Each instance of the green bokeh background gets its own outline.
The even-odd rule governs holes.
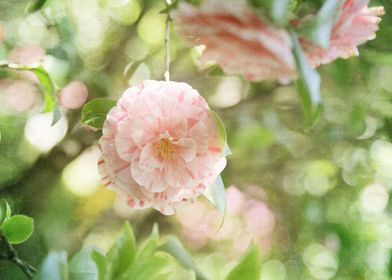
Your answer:
[[[271,251],[262,258],[263,279],[392,279],[392,220],[389,196],[392,186],[392,3],[387,0],[371,1],[371,6],[383,5],[386,12],[375,40],[360,47],[361,56],[339,61],[320,67],[324,108],[320,119],[312,131],[305,132],[297,94],[294,86],[279,86],[274,82],[250,83],[239,77],[208,74],[208,66],[201,66],[196,60],[200,50],[187,48],[173,27],[171,31],[171,80],[188,82],[205,97],[224,122],[233,154],[228,159],[228,165],[223,174],[225,185],[234,185],[243,190],[252,185],[262,188],[267,196],[266,202],[275,215],[276,222]],[[6,59],[16,45],[37,45],[43,48],[51,62],[47,68],[59,89],[74,79],[83,81],[89,89],[89,98],[106,97],[117,99],[129,85],[147,79],[163,80],[165,51],[164,47],[165,15],[159,13],[165,6],[163,1],[49,0],[43,10],[29,14],[24,12],[28,0],[0,0],[0,24],[5,30],[4,41],[0,46],[0,60]],[[71,254],[87,244],[94,244],[105,249],[112,243],[124,220],[113,209],[114,195],[97,182],[70,187],[67,178],[84,175],[71,165],[95,144],[100,134],[80,124],[80,109],[65,112],[68,129],[64,138],[47,152],[43,152],[31,143],[25,133],[25,124],[39,112],[39,104],[25,113],[15,113],[2,102],[0,106],[0,129],[2,137],[0,144],[0,195],[9,201],[14,212],[33,216],[36,224],[35,234],[26,243],[16,246],[22,258],[38,266],[49,250],[66,250]],[[127,216],[139,241],[148,235],[154,223],[158,223],[163,234],[181,234],[175,217],[165,217],[154,211],[140,211]],[[192,252],[204,270],[214,276],[227,261],[224,256],[225,248],[206,247]],[[0,279],[24,279],[22,273],[10,263],[0,262]]]

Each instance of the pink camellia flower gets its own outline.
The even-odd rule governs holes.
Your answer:
[[[343,5],[341,13],[336,23],[333,28],[329,47],[325,49],[316,45],[303,37],[300,38],[300,42],[305,52],[307,58],[311,65],[316,67],[322,64],[330,63],[332,61],[340,57],[345,58],[359,54],[357,46],[375,38],[376,37],[375,33],[378,29],[378,25],[381,19],[378,16],[384,15],[384,11],[383,7],[375,7],[371,8],[367,7],[369,0],[346,0]]]
[[[260,18],[242,1],[234,2],[218,0],[206,0],[200,7],[181,2],[178,7],[172,14],[173,19],[178,23],[179,32],[190,46],[205,45],[206,47],[199,61],[204,62],[215,60],[227,74],[242,74],[247,80],[258,81],[268,79],[278,79],[282,81],[293,80],[296,76],[295,62],[291,52],[291,43],[289,35],[284,29],[272,26]]]
[[[220,132],[204,98],[188,84],[176,82],[169,82],[149,80],[128,89],[109,113],[103,127],[103,135],[99,142],[102,155],[98,163],[99,170],[104,184],[127,200],[130,207],[137,209],[152,207],[165,214],[173,214],[177,205],[200,195],[204,192],[207,186],[211,185],[226,165],[226,160],[223,154],[223,144]]]
[[[59,94],[59,98],[60,104],[64,107],[68,109],[76,109],[81,107],[86,101],[88,97],[88,90],[85,84],[79,81],[72,81],[61,90]]]

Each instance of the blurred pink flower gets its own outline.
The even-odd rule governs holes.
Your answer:
[[[300,38],[301,44],[311,65],[316,67],[322,64],[326,64],[340,57],[345,58],[359,54],[357,46],[375,38],[376,37],[375,33],[378,29],[378,25],[381,20],[379,16],[383,15],[384,11],[383,7],[375,7],[371,8],[367,7],[369,0],[346,0],[342,7],[341,13],[332,31],[330,45],[327,49],[323,49],[323,48],[314,44],[304,37]]]
[[[81,107],[86,101],[88,97],[88,90],[85,84],[79,81],[72,81],[61,90],[59,94],[59,98],[60,104],[64,107],[68,109],[76,109]]]
[[[192,247],[199,249],[209,244],[213,245],[217,242],[230,243],[229,251],[236,255],[244,252],[252,241],[259,245],[262,249],[263,254],[267,254],[270,249],[272,236],[275,225],[275,218],[272,212],[262,200],[250,198],[248,194],[242,192],[232,185],[227,190],[227,213],[222,228],[219,227],[221,217],[218,211],[209,204],[201,201],[197,201],[181,206],[178,211],[176,216],[182,227],[184,237]],[[191,215],[192,219],[188,219]]]
[[[36,96],[36,88],[32,84],[21,81],[13,81],[9,86],[5,88],[5,101],[8,106],[12,109],[18,112],[22,112],[26,111],[32,107],[34,103]]]
[[[4,39],[4,29],[2,25],[0,25],[0,43],[2,43]]]
[[[128,89],[107,116],[100,141],[100,148],[102,156],[98,163],[100,174],[105,185],[127,199],[129,207],[137,209],[152,207],[165,214],[173,214],[177,205],[181,202],[197,197],[204,192],[207,186],[213,183],[216,178],[226,165],[226,159],[222,156],[223,144],[220,140],[218,129],[203,97],[189,85],[184,83],[157,81],[149,80]]]
[[[178,23],[179,32],[190,46],[205,44],[206,48],[200,59],[202,63],[213,59],[219,64],[227,74],[242,74],[247,80],[258,81],[268,79],[278,79],[282,81],[293,80],[296,76],[295,62],[291,52],[291,42],[288,34],[284,29],[272,26],[257,16],[245,3],[217,0],[207,0],[200,7],[181,2],[178,7],[172,14],[173,19]]]
[[[28,64],[26,65],[37,63],[41,61],[44,58],[45,54],[45,50],[38,46],[25,46],[19,45],[14,48],[9,55],[9,61],[19,64]]]

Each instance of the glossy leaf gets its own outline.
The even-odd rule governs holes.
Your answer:
[[[86,124],[95,128],[102,128],[107,115],[110,110],[116,105],[116,101],[110,99],[104,98],[97,98],[87,103],[83,106],[82,113],[81,121]]]
[[[69,273],[71,279],[84,280],[104,280],[105,278],[106,258],[102,252],[98,249],[93,247],[87,247],[78,252],[71,260],[68,265]]]
[[[8,203],[5,199],[1,199],[0,202],[0,226],[10,218],[11,214],[11,209]]]
[[[340,13],[341,7],[343,0],[326,0],[321,8],[318,13],[309,20],[303,23],[299,30],[304,35],[312,41],[317,44],[324,48],[328,48],[330,41],[331,33]]]
[[[261,259],[259,249],[253,244],[251,244],[248,249],[241,258],[239,262],[229,273],[226,280],[239,280],[237,279],[246,280],[260,280],[261,263]]]
[[[226,194],[224,184],[222,179],[221,176],[218,176],[213,185],[209,186],[206,190],[204,194],[206,198],[210,201],[213,206],[218,209],[222,216],[225,216],[226,210]]]
[[[66,252],[51,252],[45,259],[42,264],[34,279],[39,280],[69,280],[68,273],[67,260],[67,256]]]
[[[310,127],[314,124],[318,117],[321,111],[321,103],[320,86],[321,80],[318,72],[309,65],[306,59],[303,51],[300,45],[296,34],[292,32],[291,36],[293,44],[293,51],[297,66],[300,76],[297,82],[297,86],[299,97],[301,103],[307,126]]]
[[[25,241],[32,235],[34,228],[34,223],[33,219],[24,215],[14,215],[4,222],[4,223],[1,227],[2,232],[6,237],[10,244],[17,244],[21,243]]]
[[[203,273],[197,266],[190,255],[185,249],[178,239],[176,237],[172,237],[162,245],[159,248],[159,249],[168,253],[172,255],[183,267],[194,271],[196,276],[196,280],[207,280],[207,278]]]
[[[107,261],[108,259],[108,267],[107,269],[109,278],[117,279],[121,275],[127,270],[129,266],[131,266],[134,260],[136,252],[135,238],[131,228],[128,222],[125,222],[121,233],[119,237],[115,242],[108,254]]]

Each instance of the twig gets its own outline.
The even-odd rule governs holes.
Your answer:
[[[9,242],[5,236],[1,233],[0,234],[0,240],[6,251],[6,255],[1,255],[0,258],[6,260],[13,262],[16,265],[24,272],[29,279],[33,279],[34,274],[37,270],[31,265],[25,261],[19,258],[16,251]]]
[[[171,18],[169,12],[170,11],[167,12],[166,25],[165,46],[166,50],[166,65],[165,63],[166,68],[164,76],[166,81],[170,81],[170,26]],[[168,9],[171,3],[171,0],[165,0],[165,2]]]

